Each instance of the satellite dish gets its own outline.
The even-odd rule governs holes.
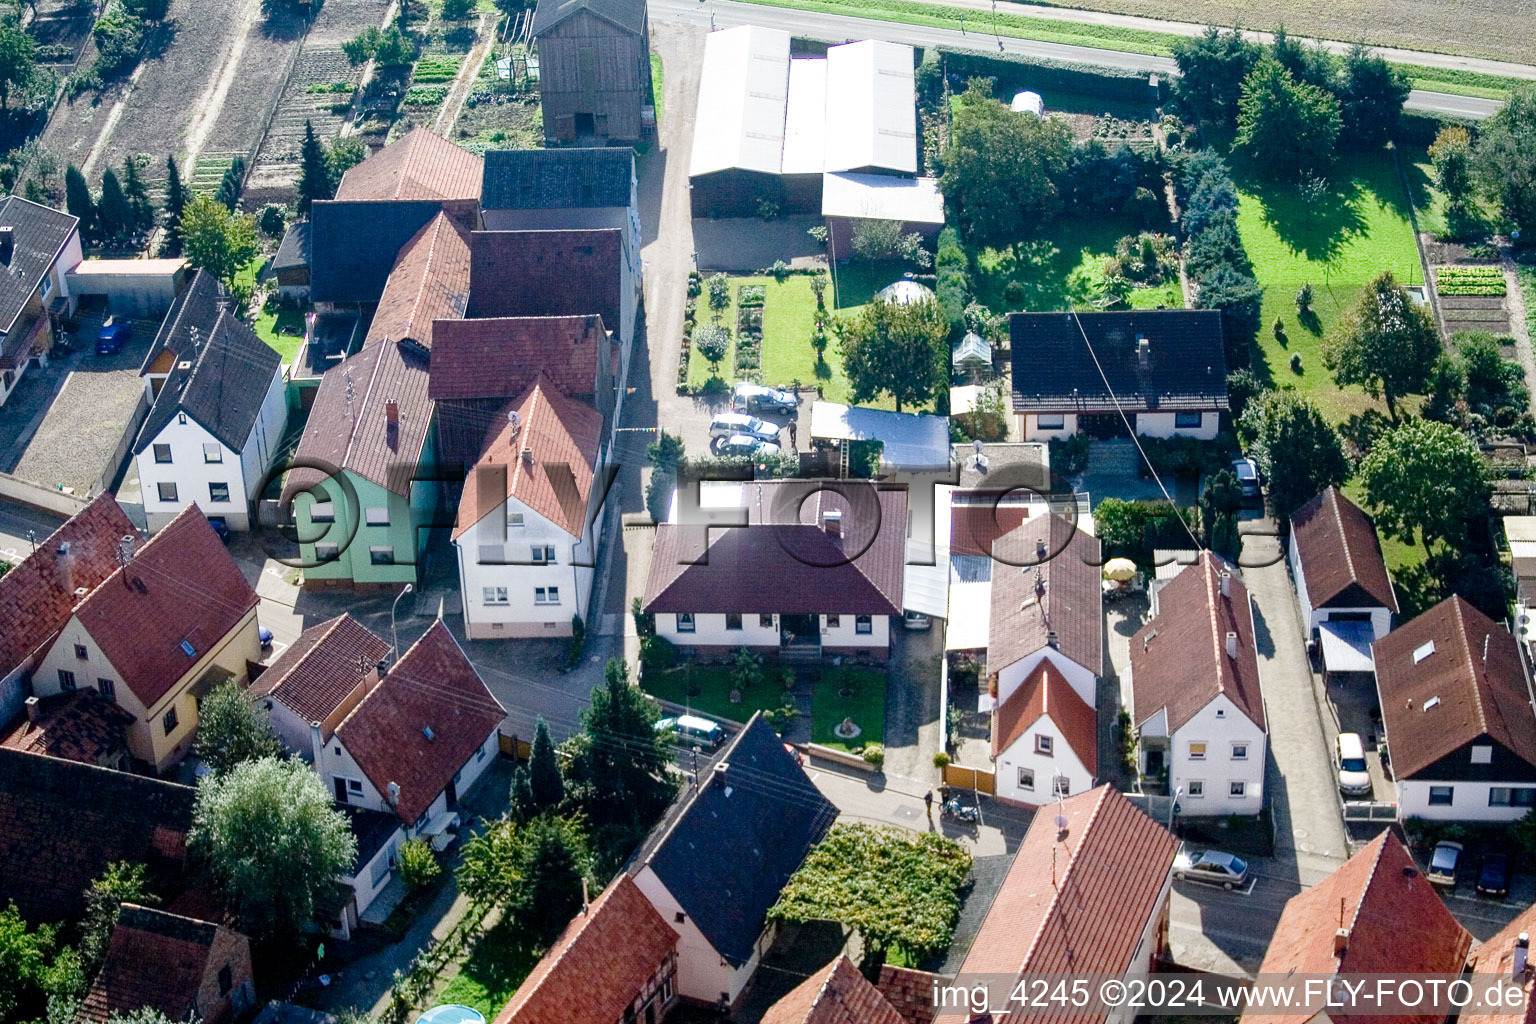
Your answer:
[[[1068,820],[1064,815],[1058,814],[1055,818],[1055,824],[1058,830],[1064,830],[1068,824]]]
[[[514,430],[520,425],[520,419],[518,411],[516,409],[508,410],[507,416],[508,422]]]
[[[978,438],[973,440],[973,450],[979,457],[983,452],[984,444],[982,440]]]

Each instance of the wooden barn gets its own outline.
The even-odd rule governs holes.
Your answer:
[[[605,145],[611,143],[634,143],[649,133],[654,121],[646,0],[538,0],[533,25],[540,67],[539,87],[547,144]]]

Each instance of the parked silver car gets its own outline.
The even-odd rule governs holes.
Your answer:
[[[711,422],[709,432],[711,438],[728,438],[738,435],[745,435],[765,441],[777,441],[781,429],[776,425],[749,415],[738,413],[722,413],[715,416]]]
[[[1219,885],[1228,891],[1246,884],[1249,868],[1246,862],[1232,854],[1213,850],[1192,849],[1187,847],[1180,850],[1175,859],[1173,869],[1174,879],[1182,881],[1187,880]]]
[[[780,413],[793,414],[799,406],[799,398],[796,392],[743,381],[733,387],[733,408],[749,413]]]

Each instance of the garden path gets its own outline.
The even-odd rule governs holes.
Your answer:
[[[461,112],[466,99],[478,79],[481,67],[491,50],[494,39],[494,24],[491,31],[487,31],[487,14],[481,13],[476,28],[477,42],[467,55],[445,101],[439,111],[432,130],[446,139]]]
[[[1532,341],[1525,298],[1513,259],[1506,255],[1500,262],[1506,285],[1505,303],[1509,316],[1509,331],[1515,342],[1516,356],[1524,371],[1532,411],[1536,414],[1536,355],[1533,351]]]

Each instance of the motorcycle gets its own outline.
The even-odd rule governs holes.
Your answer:
[[[959,797],[951,797],[942,804],[942,816],[968,824],[975,824],[979,822],[979,808],[963,803]]]

